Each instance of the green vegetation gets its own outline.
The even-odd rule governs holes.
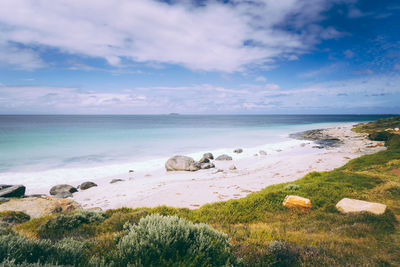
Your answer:
[[[132,209],[128,208],[109,210],[103,213],[85,212],[43,217],[13,226],[15,233],[6,230],[0,239],[0,261],[5,260],[13,265],[27,263],[69,264],[79,266],[126,266],[129,262],[133,266],[221,266],[229,265],[246,266],[396,266],[400,265],[400,167],[400,135],[390,131],[386,140],[387,150],[353,159],[344,166],[329,172],[311,172],[294,183],[274,185],[240,199],[208,204],[194,210],[164,207]],[[383,203],[388,206],[387,212],[379,216],[368,214],[342,215],[335,209],[336,202],[345,197]],[[386,119],[356,127],[356,131],[373,134],[389,128],[398,127],[399,117]],[[287,194],[294,194],[311,199],[313,206],[311,211],[284,208],[282,202]],[[162,216],[148,216],[155,213]],[[208,223],[210,227],[198,223]]]

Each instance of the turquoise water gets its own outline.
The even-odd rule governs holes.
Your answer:
[[[356,122],[375,120],[386,116],[376,115],[227,115],[223,116],[183,115],[130,115],[122,116],[118,115],[102,116],[77,116],[3,115],[0,119],[0,173],[24,171],[38,171],[61,168],[83,167],[134,161],[143,161],[178,154],[185,154],[222,148],[255,146],[287,140],[287,134],[294,131],[308,129],[325,123]]]

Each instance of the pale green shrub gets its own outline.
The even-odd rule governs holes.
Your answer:
[[[233,259],[231,255],[229,240],[227,236],[205,224],[194,224],[178,217],[174,216],[168,216],[152,215],[141,219],[138,224],[129,226],[128,233],[120,239],[118,245],[119,251],[119,255],[118,259],[121,265],[132,264],[136,266],[224,266],[230,263]]]
[[[288,185],[283,189],[288,191],[291,190],[299,190],[300,188],[300,186],[295,184],[290,184]]]

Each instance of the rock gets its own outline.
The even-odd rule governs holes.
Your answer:
[[[306,143],[304,143],[300,144],[301,147],[305,147],[306,145]]]
[[[292,138],[300,140],[306,140],[313,141],[318,145],[322,147],[322,148],[337,147],[343,144],[343,141],[335,137],[328,135],[324,129],[318,129],[314,130],[310,130],[298,133],[288,135],[291,139]]]
[[[23,212],[27,214],[32,218],[36,218],[47,215],[63,212],[69,212],[73,211],[77,209],[81,209],[81,206],[76,202],[72,200],[48,197],[42,198],[30,198],[12,199],[6,203],[0,204],[0,211],[19,211]]]
[[[209,163],[210,162],[209,158],[203,156],[199,161],[200,164],[205,163]]]
[[[233,151],[235,153],[242,153],[243,151],[243,149],[242,148],[238,148]]]
[[[258,155],[257,153],[252,156],[256,157],[258,156]]]
[[[282,150],[281,149],[277,149],[276,152],[282,152]]]
[[[236,170],[237,169],[235,165],[231,165],[229,168],[229,170]]]
[[[127,172],[132,173],[134,172],[134,170],[130,170]]]
[[[214,158],[213,154],[211,153],[205,153],[204,155],[203,153],[203,158],[208,158],[209,160],[213,160]]]
[[[283,204],[285,207],[294,208],[311,209],[312,207],[311,201],[309,199],[298,196],[292,195],[288,195],[285,197],[285,201],[284,199]]]
[[[50,195],[60,195],[58,196],[64,195],[68,196],[68,193],[72,193],[71,194],[78,191],[76,188],[70,185],[65,184],[61,184],[59,185],[53,186],[50,190]]]
[[[215,159],[221,161],[225,160],[230,161],[228,160],[232,160],[232,157],[229,156],[225,154],[219,156]]]
[[[89,182],[85,182],[80,185],[80,189],[83,190],[84,190],[88,189],[92,187],[96,187],[98,185],[93,182],[87,181]]]
[[[223,172],[225,171],[221,169],[217,169],[214,173],[214,174]]]
[[[4,197],[5,198],[10,197],[8,198],[17,197],[23,197],[25,193],[26,188],[22,185],[12,185],[14,186],[7,187],[3,189],[0,190],[0,197]]]
[[[378,203],[369,202],[365,201],[346,198],[341,199],[336,205],[336,207],[340,212],[345,214],[349,213],[353,213],[368,212],[377,215],[383,214],[386,210],[386,205]]]
[[[360,148],[356,148],[352,150],[352,153],[358,153],[362,150]]]
[[[0,204],[5,203],[3,202],[7,202],[11,199],[8,198],[0,197]]]
[[[259,154],[265,156],[263,155],[267,155],[267,152],[263,150],[261,150],[260,149]]]
[[[118,182],[125,181],[122,179],[112,179],[110,182],[110,184],[113,184]]]
[[[209,162],[210,163],[203,163],[200,165],[201,169],[206,169],[215,168],[215,165],[213,163]]]
[[[193,158],[185,156],[181,156],[177,155],[168,159],[166,163],[165,162],[165,167],[167,171],[196,171],[200,169],[201,167],[199,163],[195,162]]]

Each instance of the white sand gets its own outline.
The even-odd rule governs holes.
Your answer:
[[[95,180],[98,186],[74,194],[74,199],[80,203],[85,208],[99,207],[105,209],[124,207],[152,207],[163,205],[178,207],[196,208],[206,203],[241,198],[252,192],[256,192],[269,185],[293,181],[302,177],[307,173],[313,171],[328,171],[343,165],[351,159],[366,154],[374,153],[386,149],[382,146],[366,147],[380,143],[367,140],[364,135],[357,134],[350,131],[352,125],[348,125],[325,130],[331,135],[345,140],[344,144],[337,148],[321,149],[313,148],[313,142],[301,141],[304,145],[297,144],[286,148],[280,152],[274,151],[265,156],[253,156],[258,150],[254,148],[250,151],[245,151],[247,156],[231,153],[233,161],[214,161],[216,168],[194,172],[166,172],[163,166],[150,172],[134,172],[118,177],[126,181],[110,184],[111,178]],[[237,170],[228,170],[231,165],[236,165]],[[223,172],[216,173],[216,169],[223,169]]]

